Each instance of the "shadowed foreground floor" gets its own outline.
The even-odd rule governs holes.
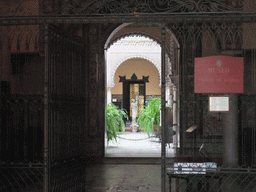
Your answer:
[[[97,165],[92,165],[87,168],[86,173],[86,187],[85,192],[108,192],[117,191],[134,192],[138,191],[161,192],[161,165],[126,164],[99,164]]]
[[[82,170],[77,170],[70,174],[64,172],[64,175],[60,175],[58,182],[54,186],[53,191],[63,191],[86,192],[138,192],[161,192],[161,166],[158,164],[152,165],[154,164],[90,164],[86,166],[84,170],[81,166]],[[36,189],[28,190],[28,192],[43,192],[43,190],[40,186],[40,189]],[[65,189],[65,186],[73,186],[72,189]],[[73,184],[74,180],[77,184]],[[67,180],[68,177],[71,180]],[[80,181],[77,183],[78,179]],[[71,177],[69,176],[74,175]]]

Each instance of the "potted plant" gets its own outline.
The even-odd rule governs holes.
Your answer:
[[[116,108],[118,107],[112,103],[110,103],[106,106],[105,117],[106,130],[107,136],[107,140],[108,142],[114,139],[116,140],[116,138],[120,131],[120,129],[123,133],[125,129],[124,118],[128,119],[128,115],[127,114],[124,110]]]
[[[161,98],[150,98],[148,105],[142,110],[141,114],[138,118],[137,121],[143,131],[147,132],[148,136],[151,133],[155,132],[155,133],[159,132],[160,118],[160,112],[161,102]]]

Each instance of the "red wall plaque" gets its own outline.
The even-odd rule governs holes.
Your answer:
[[[216,56],[210,56],[212,57],[195,58],[195,82],[194,89],[195,93],[243,93],[243,82],[244,62],[243,57]]]

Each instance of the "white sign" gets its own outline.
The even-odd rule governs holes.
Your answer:
[[[210,96],[209,99],[209,111],[212,112],[228,112],[229,110],[229,97],[227,96]]]
[[[173,167],[174,174],[206,174],[207,171],[217,171],[217,163],[211,162],[197,163],[189,162],[185,162],[181,163],[177,162],[178,163],[174,163],[174,169]]]

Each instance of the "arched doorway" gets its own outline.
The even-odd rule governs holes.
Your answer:
[[[134,73],[140,78],[144,75],[148,76],[148,74],[142,74],[138,75],[138,71],[146,71],[142,69],[139,69],[138,64],[136,64],[136,60],[139,61],[146,60],[152,64],[149,65],[154,66],[158,74],[158,81],[157,85],[153,85],[158,88],[158,92],[147,96],[148,99],[151,96],[156,96],[161,97],[161,74],[162,76],[161,67],[161,27],[157,24],[143,24],[139,25],[127,24],[123,24],[112,33],[109,37],[105,45],[105,53],[107,73],[106,86],[107,99],[106,103],[115,102],[121,109],[124,105],[123,97],[121,93],[117,94],[113,94],[113,90],[115,92],[118,86],[115,84],[119,81],[119,76],[125,75],[125,73],[115,75],[115,82],[113,73],[114,74],[118,71],[117,69],[122,64],[126,62],[131,62],[130,68],[125,69],[126,72],[130,71],[130,74],[125,76],[130,79]],[[174,85],[171,81],[169,75],[172,74],[172,66],[171,62],[175,62],[176,59],[170,55],[175,55],[174,50],[174,45],[178,46],[176,39],[169,30],[166,36],[167,41],[165,50],[166,50],[165,60],[166,64],[166,74],[165,72],[166,80],[166,102],[169,108],[169,109],[173,106],[171,105],[173,96],[172,96]],[[148,157],[160,157],[161,153],[160,149],[161,147],[159,142],[159,155],[149,154]],[[173,120],[173,110],[168,111],[172,111],[168,114]],[[171,156],[175,156],[173,150]],[[109,59],[110,56],[114,57],[113,59]],[[107,142],[105,140],[105,146],[107,146]],[[119,89],[121,90],[121,85],[119,85]],[[130,156],[128,152],[126,157]],[[131,111],[128,111],[129,116]],[[136,50],[136,44],[138,50]],[[150,82],[152,77],[150,76]],[[169,125],[173,125],[170,122]],[[135,70],[137,67],[137,72]],[[128,107],[124,107],[125,108],[130,108]],[[128,106],[131,104],[127,104]],[[173,149],[173,145],[171,148]]]

